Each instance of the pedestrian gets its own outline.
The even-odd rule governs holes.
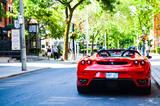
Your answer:
[[[55,45],[52,51],[53,51],[55,61],[57,58],[58,60],[58,49],[56,45]]]
[[[147,43],[146,50],[147,57],[149,57],[150,49],[150,47]]]
[[[50,46],[48,46],[47,53],[48,60],[50,60],[51,56],[51,50]]]
[[[138,47],[140,54],[141,52],[142,46],[140,41]]]

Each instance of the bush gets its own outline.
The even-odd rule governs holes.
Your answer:
[[[84,53],[85,52],[86,54],[87,50],[88,49],[81,49],[81,53]],[[96,52],[98,51],[98,48],[94,48],[93,51]],[[91,53],[91,48],[89,48],[88,51],[88,53]]]
[[[156,50],[150,50],[151,53],[156,53]]]
[[[29,53],[34,54],[39,54],[41,50],[40,48],[29,48]]]
[[[156,53],[160,54],[160,47],[157,47],[156,49]]]

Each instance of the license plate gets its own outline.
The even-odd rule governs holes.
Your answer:
[[[118,73],[106,73],[106,78],[109,79],[118,79]]]

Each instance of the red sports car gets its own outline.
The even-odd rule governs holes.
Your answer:
[[[79,93],[87,93],[90,89],[95,88],[95,89],[100,88],[102,88],[108,90],[112,90],[113,88],[118,89],[127,89],[137,88],[142,90],[142,92],[146,94],[150,94],[151,90],[151,66],[149,61],[147,57],[141,55],[138,51],[134,50],[118,49],[114,49],[109,50],[101,50],[92,56],[90,57],[85,57],[80,60],[78,64],[77,71],[77,89]]]

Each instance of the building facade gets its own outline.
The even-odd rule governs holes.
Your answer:
[[[160,47],[160,15],[159,15],[155,17],[154,18],[154,49],[156,49],[156,47]]]
[[[10,17],[5,14],[9,13],[13,13],[13,5],[12,0],[0,0],[0,54],[1,52],[0,56],[4,55],[3,54],[2,52],[9,51],[11,51],[11,29],[14,28],[14,20],[12,16],[10,16]]]

